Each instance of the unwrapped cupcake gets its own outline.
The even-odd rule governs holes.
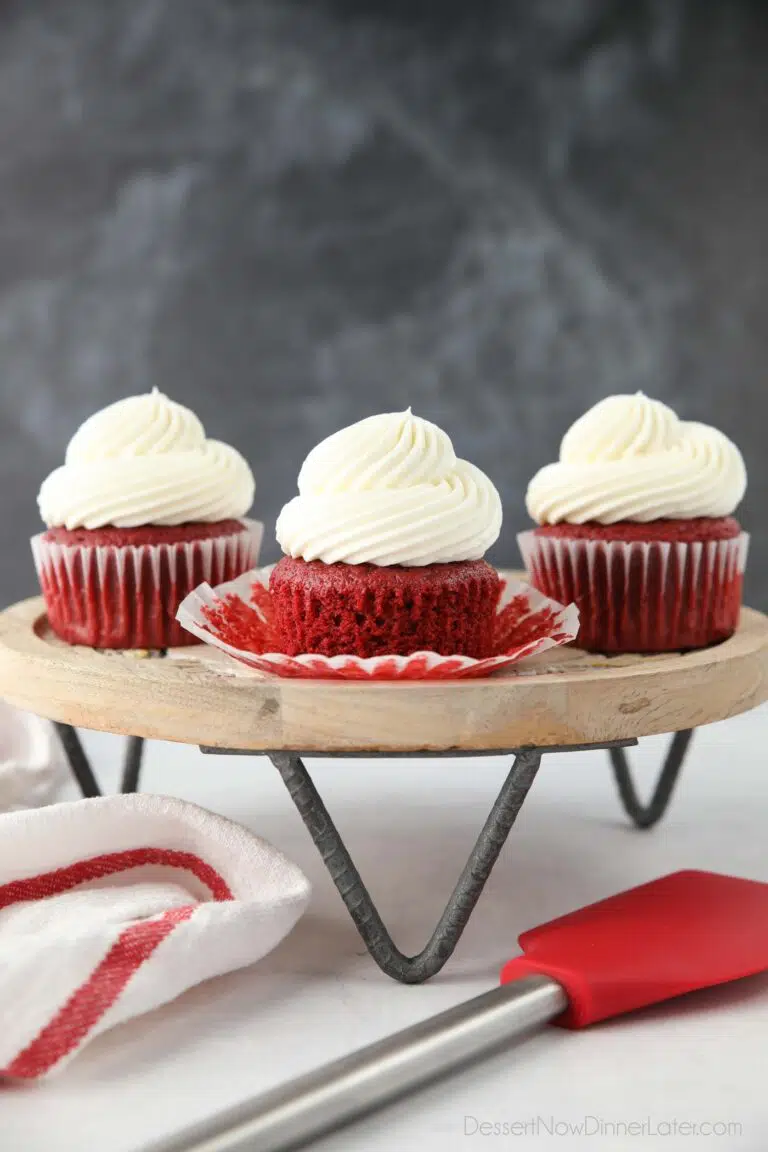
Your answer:
[[[201,582],[218,584],[251,569],[257,561],[262,525],[243,519],[253,503],[254,481],[249,465],[234,448],[208,438],[194,413],[154,389],[152,393],[131,397],[113,404],[91,416],[69,441],[64,464],[45,479],[38,496],[39,513],[49,529],[32,540],[33,552],[51,627],[64,641],[101,648],[158,649],[194,643],[195,639],[174,618],[182,599]]]
[[[594,406],[571,427],[562,441],[559,461],[540,470],[531,481],[526,496],[527,511],[539,526],[517,538],[532,584],[548,596],[566,603],[575,600],[580,614],[579,647],[603,653],[654,652],[699,648],[727,639],[738,627],[748,538],[733,515],[746,491],[746,470],[740,451],[722,432],[703,424],[683,421],[667,406],[640,394],[611,396]]]
[[[281,650],[287,654],[314,653],[329,656],[352,654],[364,658],[387,654],[407,656],[420,650],[482,659],[492,654],[494,622],[502,586],[497,573],[482,557],[498,537],[503,516],[498,492],[487,476],[472,464],[457,458],[448,435],[430,422],[413,415],[410,410],[367,418],[330,436],[309,453],[299,473],[299,494],[282,509],[275,531],[285,555],[271,572],[270,591]]]

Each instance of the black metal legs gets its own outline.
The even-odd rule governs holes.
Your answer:
[[[56,722],[56,727],[75,779],[84,797],[96,797],[102,794],[77,731],[72,725]],[[128,740],[124,760],[121,787],[123,793],[136,792],[139,786],[144,746],[144,741],[142,737],[130,736]]]
[[[420,983],[435,975],[452,955],[536,775],[541,757],[541,750],[525,750],[518,753],[496,801],[437,926],[423,950],[414,956],[405,956],[394,944],[301,758],[297,754],[280,752],[269,754],[278,770],[370,954],[385,974],[404,983]]]
[[[144,741],[142,737],[130,736],[126,747],[122,777],[121,789],[122,793],[133,793],[138,791],[144,748]]]
[[[398,950],[376,907],[298,752],[276,751],[267,754],[277,768],[371,956],[386,975],[404,983],[421,983],[438,973],[454,951],[535,778],[543,752],[572,751],[576,746],[542,749],[526,748],[515,751],[514,762],[437,925],[423,950],[410,957]],[[638,800],[624,748],[637,742],[632,740],[580,747],[608,748],[622,804],[637,828],[649,828],[661,818],[667,808],[693,733],[688,730],[675,733],[651,801],[645,806]],[[85,797],[99,796],[101,792],[76,730],[67,724],[56,724],[74,776]],[[144,744],[141,737],[130,737],[126,748],[121,789],[124,793],[138,791]],[[235,754],[254,755],[244,750],[227,749]],[[223,749],[202,749],[222,753]]]
[[[693,734],[693,730],[683,730],[674,734],[658,781],[650,801],[645,805],[640,802],[633,782],[625,751],[621,746],[608,749],[621,801],[626,812],[638,828],[647,829],[656,824],[666,812]]]
[[[100,796],[101,792],[83,747],[77,730],[73,726],[56,721],[55,725],[74,777],[82,793],[85,798]]]

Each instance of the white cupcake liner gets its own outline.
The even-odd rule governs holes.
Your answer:
[[[575,600],[580,612],[579,646],[598,651],[664,651],[706,646],[731,634],[737,628],[742,576],[745,570],[749,544],[748,533],[724,540],[689,542],[594,540],[545,535],[532,530],[519,534],[518,543],[529,578],[546,595]]]
[[[291,656],[266,649],[272,640],[269,621],[269,577],[270,567],[253,570],[215,588],[205,583],[189,594],[178,609],[177,618],[181,625],[200,640],[226,653],[250,668],[277,677],[374,680],[415,680],[484,677],[537,653],[572,642],[578,630],[578,612],[574,604],[565,607],[526,585],[500,576],[503,586],[497,616],[497,641],[500,651],[494,656],[479,660],[461,655],[443,655],[433,652],[419,652],[406,656],[392,654],[366,658],[345,654],[329,657],[310,653]],[[248,642],[252,645],[260,639],[265,645],[265,651],[257,651],[236,642],[238,622],[249,632]],[[214,615],[223,610],[227,617],[225,639]]]
[[[243,518],[242,531],[207,539],[158,544],[124,545],[63,545],[40,534],[31,539],[33,557],[53,630],[70,642],[113,648],[163,648],[191,643],[174,618],[178,604],[201,579],[212,579],[251,568],[258,560],[264,524]]]

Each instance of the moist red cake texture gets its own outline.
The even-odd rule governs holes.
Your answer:
[[[730,638],[739,624],[743,577],[738,561],[741,527],[734,517],[652,521],[647,523],[621,522],[613,525],[568,523],[534,528],[531,535],[538,541],[527,563],[532,584],[544,594],[562,603],[576,602],[581,616],[577,646],[600,653],[679,651],[704,647]]]
[[[79,528],[70,530],[63,527],[52,527],[43,534],[43,539],[67,546],[112,546],[116,547],[184,543],[232,535],[243,531],[243,522],[236,519],[214,522],[192,522],[171,526],[158,526],[148,525],[129,528],[106,526],[94,529]]]
[[[210,523],[188,523],[176,526],[144,526],[126,529],[109,526],[91,530],[53,527],[39,537],[39,574],[49,622],[54,632],[68,643],[115,649],[159,649],[194,644],[200,642],[174,619],[177,608],[186,595],[204,581],[214,585],[231,580],[253,566],[251,531],[238,519]]]
[[[729,539],[738,537],[742,531],[739,522],[733,517],[719,518],[695,518],[684,520],[669,520],[661,519],[644,523],[624,521],[609,525],[592,522],[581,524],[562,523],[555,525],[540,526],[534,529],[535,535],[573,539],[633,541],[648,542],[659,541],[687,543]]]
[[[387,654],[408,655],[420,651],[432,651],[444,655],[459,654],[481,659],[492,654],[493,628],[502,585],[495,569],[482,560],[411,567],[334,564],[283,557],[275,567],[269,579],[277,634],[285,654],[317,653],[326,656],[352,654],[364,658]]]

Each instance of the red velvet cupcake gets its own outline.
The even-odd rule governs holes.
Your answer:
[[[256,564],[254,525],[234,519],[212,523],[188,523],[172,527],[153,526],[131,529],[52,529],[33,539],[33,550],[50,625],[58,636],[68,642],[100,648],[157,649],[187,645],[198,641],[175,620],[176,609],[187,594],[203,582],[213,585],[233,579]]]
[[[611,397],[595,406],[569,430],[561,446],[560,461],[539,471],[526,493],[528,510],[541,525],[517,538],[531,583],[546,595],[562,602],[576,602],[580,615],[579,646],[600,653],[659,652],[701,648],[728,638],[738,627],[748,538],[732,515],[745,492],[746,474],[740,452],[723,434],[705,425],[681,422],[666,406],[640,395]]]
[[[376,566],[372,564],[330,564],[285,557],[275,567],[270,578],[270,591],[282,650],[288,655],[315,653],[327,656],[349,654],[365,658],[388,654],[409,655],[422,650],[443,655],[462,654],[479,660],[492,655],[493,629],[501,587],[497,572],[483,560],[439,564],[413,568]]]
[[[604,653],[673,651],[700,648],[727,639],[737,628],[741,604],[744,561],[744,539],[738,522],[732,518],[700,518],[688,520],[659,520],[643,523],[560,525],[539,527],[520,540],[531,581],[541,592],[557,600],[576,603],[580,612],[579,647]]]
[[[87,420],[69,443],[65,464],[47,477],[37,500],[48,529],[31,542],[51,628],[66,642],[102,648],[160,649],[198,642],[174,619],[180,602],[200,583],[223,583],[256,566],[262,525],[242,519],[252,503],[254,485],[249,466],[233,448],[208,439],[193,413],[156,392],[115,403]]]
[[[501,530],[501,503],[496,489],[479,469],[456,457],[449,437],[437,427],[412,415],[410,411],[373,417],[340,431],[318,445],[308,456],[299,475],[299,495],[283,508],[277,524],[277,538],[287,556],[274,569],[269,584],[281,648],[286,654],[356,655],[363,658],[389,654],[408,656],[420,650],[482,658],[491,655],[493,626],[501,589],[497,572],[481,558]]]

